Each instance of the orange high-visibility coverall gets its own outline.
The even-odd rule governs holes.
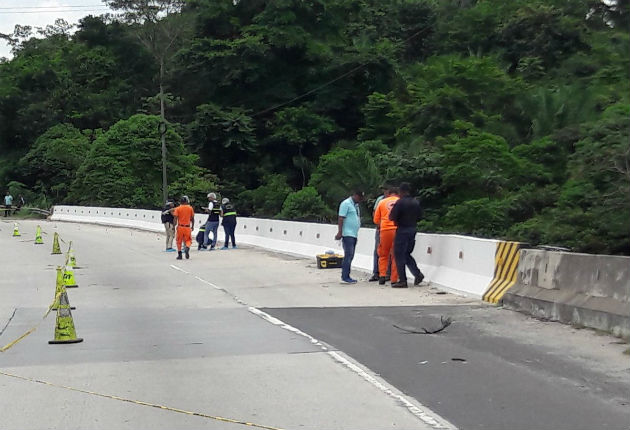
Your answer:
[[[389,219],[389,215],[394,205],[398,200],[399,196],[390,196],[383,199],[376,208],[373,219],[374,223],[380,226],[380,243],[378,248],[379,264],[379,277],[385,277],[387,272],[387,267],[391,257],[391,274],[390,278],[392,283],[398,282],[398,274],[395,262],[393,245],[397,228],[394,222]]]
[[[184,242],[186,247],[190,248],[192,244],[191,231],[192,233],[191,223],[194,218],[194,209],[189,205],[179,205],[173,212],[173,216],[177,217],[177,223],[176,242],[178,251],[182,251],[182,242]]]

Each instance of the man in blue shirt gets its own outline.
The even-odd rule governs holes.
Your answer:
[[[6,209],[5,212],[5,217],[9,216],[10,214],[10,210],[12,206],[13,198],[9,191],[7,191],[5,196],[4,199],[4,205]]]
[[[342,275],[341,273],[342,282],[351,284],[358,282],[350,277],[351,264],[354,257],[358,233],[360,226],[360,211],[359,204],[363,199],[363,191],[356,191],[353,195],[342,201],[339,207],[338,218],[338,232],[334,240],[342,240],[344,252],[344,257],[342,263]]]

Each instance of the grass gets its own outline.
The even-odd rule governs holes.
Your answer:
[[[18,211],[13,213],[9,217],[5,218],[2,213],[3,219],[7,220],[16,219],[20,220],[21,219],[45,219],[47,215],[39,213],[35,211],[29,210],[32,208],[25,207]],[[38,209],[37,207],[32,209]]]

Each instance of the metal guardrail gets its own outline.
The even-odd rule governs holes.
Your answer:
[[[49,216],[53,213],[51,212],[53,211],[44,209],[32,207],[24,207],[26,206],[20,207],[14,206],[10,207],[2,206],[0,208],[0,213],[7,212],[7,211],[14,212],[25,210],[37,213],[42,215]]]

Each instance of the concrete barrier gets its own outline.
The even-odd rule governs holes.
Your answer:
[[[606,331],[625,338],[630,338],[630,257],[581,254],[530,249],[521,250],[521,254],[516,284],[504,295],[502,302],[506,307],[538,317]]]
[[[495,255],[495,262],[494,277],[487,290],[483,296],[483,300],[496,305],[502,298],[505,293],[516,283],[517,277],[517,270],[520,257],[520,250],[527,245],[523,243],[502,241],[498,243]]]
[[[455,293],[481,298],[493,278],[495,254],[499,241],[454,235],[424,234],[418,233],[416,237],[416,245],[413,255],[425,276],[425,280]],[[341,242],[333,240],[338,228],[334,225],[252,218],[239,218],[235,234],[237,242],[256,246],[280,252],[315,258],[315,255],[324,253],[329,250],[342,253]],[[139,229],[160,232],[164,230],[162,225],[159,211],[112,208],[61,206],[55,206],[51,219],[57,221],[79,222]],[[374,236],[375,232],[373,228],[360,228],[353,268],[371,272],[373,263]],[[206,221],[207,215],[197,214],[195,218],[197,227]],[[219,238],[223,237],[220,229]]]

